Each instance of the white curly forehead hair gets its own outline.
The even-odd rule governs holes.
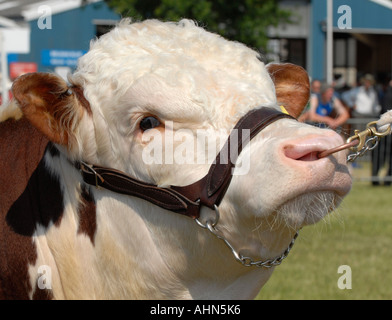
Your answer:
[[[145,86],[156,86],[176,88],[186,99],[190,99],[194,107],[200,106],[202,111],[211,119],[224,106],[227,115],[240,115],[259,105],[267,106],[276,104],[276,97],[273,83],[260,59],[260,55],[255,51],[238,42],[229,41],[218,35],[206,31],[191,20],[182,20],[177,23],[154,20],[132,23],[130,19],[124,19],[110,32],[91,42],[90,51],[80,59],[77,70],[69,79],[72,84],[83,86],[85,95],[93,107],[101,105],[117,103],[130,88],[141,81],[146,81]]]

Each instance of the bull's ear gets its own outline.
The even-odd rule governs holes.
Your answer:
[[[280,64],[276,63],[269,63],[266,67],[275,85],[277,100],[280,105],[284,106],[290,115],[296,118],[300,116],[308,102],[310,97],[310,85],[308,73],[301,67],[293,64],[287,63]]]
[[[58,144],[67,145],[72,137],[72,128],[74,128],[80,117],[80,106],[74,94],[69,91],[67,83],[61,78],[56,75],[48,73],[29,73],[21,76],[14,81],[12,88],[12,93],[20,108],[23,114],[30,122],[35,127],[45,135],[50,140]]]

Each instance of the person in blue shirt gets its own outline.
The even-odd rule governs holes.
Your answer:
[[[334,88],[326,83],[321,84],[320,95],[312,95],[310,102],[310,106],[308,118],[308,121],[321,127],[327,127],[335,130],[344,124],[348,120],[350,116],[348,111],[337,97],[334,96]]]

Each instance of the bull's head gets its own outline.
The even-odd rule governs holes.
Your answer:
[[[206,176],[214,159],[234,125],[252,109],[268,107],[278,110],[283,106],[293,117],[298,117],[309,99],[309,79],[303,68],[288,64],[264,64],[257,53],[241,44],[228,41],[185,20],[178,23],[163,23],[153,20],[131,24],[123,22],[114,30],[93,43],[89,52],[81,58],[76,72],[69,77],[70,85],[53,74],[28,74],[17,79],[13,86],[13,93],[25,117],[58,146],[67,169],[77,171],[68,164],[79,161],[117,169],[134,178],[160,187],[189,185]],[[304,226],[318,221],[337,206],[350,188],[352,182],[345,163],[345,155],[340,153],[318,160],[317,153],[343,143],[334,131],[316,128],[290,119],[281,119],[271,124],[251,140],[239,154],[228,189],[219,206],[219,235],[244,256],[262,260],[280,256],[288,246],[297,231]],[[156,298],[171,294],[175,297],[252,297],[269,277],[270,270],[247,268],[237,263],[223,242],[195,224],[193,220],[140,199],[93,187],[92,192],[100,208],[96,236],[101,246],[103,264],[117,263],[119,259],[127,262],[121,267],[106,267],[121,273],[143,274],[144,283],[139,283],[136,289],[119,281],[118,286],[127,288],[131,297],[152,297],[153,288],[159,288]],[[200,212],[202,221],[207,221],[215,211],[203,206]],[[72,176],[74,185],[66,186],[72,189],[84,182],[78,173]],[[105,249],[109,245],[116,258],[111,262]],[[206,138],[212,145],[205,145]],[[130,276],[132,282],[138,278]]]

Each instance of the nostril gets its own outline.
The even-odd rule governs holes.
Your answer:
[[[284,142],[281,147],[282,152],[282,156],[287,159],[306,162],[321,160],[325,158],[320,156],[321,153],[322,155],[332,148],[341,145],[343,142],[342,138],[337,134],[333,132],[333,134],[325,135],[312,135]],[[340,158],[342,156],[337,153],[336,152],[336,156]]]
[[[291,145],[293,146],[286,146],[284,149],[284,153],[285,157],[295,160],[300,161],[315,161],[319,159],[318,156],[319,151],[314,149],[315,148],[309,148],[309,146],[295,146]]]
[[[306,155],[301,157],[297,159],[294,160],[303,161],[315,161],[319,159],[318,154],[318,152],[311,152],[307,154]]]

